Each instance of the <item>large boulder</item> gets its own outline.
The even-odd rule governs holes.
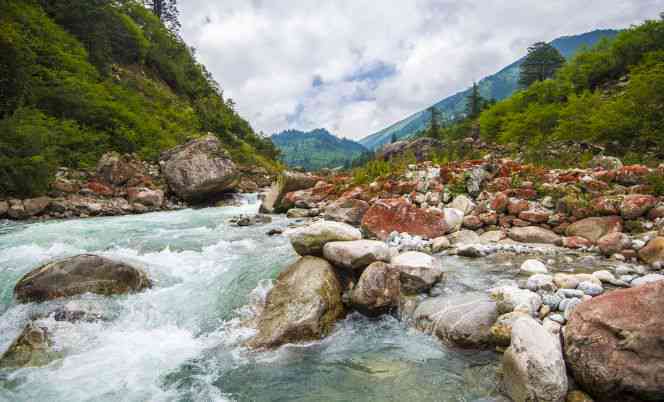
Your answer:
[[[490,329],[498,317],[496,304],[483,293],[468,293],[459,295],[430,298],[419,304],[414,314],[416,326],[421,330],[432,333],[445,342],[461,347],[475,348],[489,346],[491,338]]]
[[[618,216],[609,216],[605,217],[596,217],[583,219],[576,222],[567,227],[566,232],[566,236],[577,236],[582,237],[594,243],[604,236],[611,233],[622,232],[623,228],[623,220]]]
[[[423,137],[412,141],[398,141],[394,143],[385,145],[380,152],[379,157],[388,160],[397,157],[401,157],[402,158],[411,155],[419,162],[432,159],[430,158],[443,147],[443,144],[438,140],[427,137]]]
[[[391,264],[399,273],[402,291],[407,294],[414,294],[426,291],[443,278],[443,272],[437,260],[429,255],[421,252],[414,251],[410,251],[397,255],[391,259]]]
[[[360,270],[377,261],[389,262],[391,256],[389,248],[384,242],[373,240],[357,240],[353,241],[339,241],[329,242],[323,246],[323,256],[335,266],[350,270]]]
[[[192,140],[184,144],[162,153],[160,157],[161,169],[170,189],[179,197],[187,201],[196,202],[208,201],[218,197],[225,192],[232,190],[239,178],[238,170],[220,141],[216,136],[209,134],[201,138]]]
[[[25,212],[30,217],[38,215],[45,211],[49,206],[51,202],[51,198],[47,197],[39,197],[35,198],[27,199],[23,200],[23,204]]]
[[[566,360],[576,380],[583,389],[599,400],[604,401],[647,401],[664,400],[664,315],[662,311],[664,304],[664,282],[661,281],[629,289],[614,291],[580,304],[574,309],[564,330],[564,339]]]
[[[597,245],[601,253],[606,256],[610,256],[614,254],[619,253],[623,250],[630,247],[632,243],[631,239],[625,234],[621,232],[613,232],[615,233],[610,233],[602,237],[597,241]]]
[[[560,241],[560,236],[550,230],[536,226],[529,226],[525,227],[513,227],[508,232],[508,237],[513,240],[518,242],[527,243],[555,244]]]
[[[393,199],[379,200],[372,205],[363,217],[362,224],[362,228],[372,235],[384,240],[388,238],[390,233],[394,231],[401,233],[407,233],[431,239],[442,236],[448,232],[448,226],[445,220],[443,214],[439,211],[420,208],[403,199]]]
[[[13,342],[6,351],[0,358],[0,368],[13,368],[38,367],[46,365],[52,361],[63,355],[53,350],[53,343],[46,328],[39,325],[31,321]]]
[[[648,242],[645,247],[641,248],[639,251],[639,256],[641,260],[649,264],[654,265],[659,263],[662,266],[664,266],[664,237],[656,237]]]
[[[309,225],[297,228],[286,230],[283,234],[288,237],[295,251],[302,256],[306,255],[323,256],[323,248],[327,242],[362,240],[362,234],[359,230],[347,224],[338,222],[320,221]]]
[[[400,293],[400,285],[399,272],[384,262],[374,262],[365,269],[361,275],[351,294],[351,304],[358,310],[367,315],[372,316],[384,313],[398,306]]]
[[[142,173],[142,167],[138,161],[130,155],[122,155],[116,152],[109,152],[102,155],[97,164],[96,171],[99,178],[105,183],[112,186],[120,186],[125,184],[128,182],[135,176]]]
[[[568,383],[565,363],[563,357],[559,340],[533,319],[524,317],[519,319],[512,324],[511,344],[502,357],[503,381],[504,389],[513,401],[541,401],[560,402],[564,401],[568,390]]]
[[[620,207],[621,215],[626,219],[636,219],[648,213],[657,203],[657,198],[653,196],[649,195],[632,194],[624,197]]]
[[[147,207],[151,207],[158,208],[163,204],[164,200],[164,194],[162,190],[155,189],[155,190],[144,187],[132,187],[127,190],[127,198],[130,203],[137,203],[143,205]]]
[[[538,294],[529,290],[519,288],[515,286],[501,286],[491,290],[490,296],[497,304],[499,314],[506,314],[515,311],[525,312],[533,316],[537,313],[542,304],[542,297]]]
[[[324,208],[323,218],[329,220],[342,222],[357,226],[361,225],[362,219],[369,208],[369,204],[367,202],[353,198],[341,198],[328,205]]]
[[[73,296],[89,292],[104,295],[110,295],[137,292],[150,287],[152,285],[145,272],[138,268],[119,262],[95,255],[84,254],[46,264],[29,272],[22,277],[15,286],[14,291],[15,296],[19,302],[40,302],[57,298]]]
[[[264,199],[260,207],[260,211],[264,213],[282,213],[287,211],[289,205],[283,205],[282,202],[286,194],[297,191],[310,189],[315,186],[320,179],[320,177],[298,172],[287,171],[282,173],[272,185],[266,194]]]
[[[307,256],[301,258],[278,276],[274,286],[267,295],[265,307],[258,319],[256,336],[248,342],[248,346],[255,348],[273,348],[288,343],[320,339],[329,333],[337,320],[344,316],[344,308],[342,302],[342,287],[331,265],[326,261],[317,257]]]
[[[0,218],[5,216],[7,214],[9,207],[9,203],[6,201],[0,201]]]

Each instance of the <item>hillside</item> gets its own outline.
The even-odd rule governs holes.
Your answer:
[[[363,138],[359,142],[367,148],[374,150],[389,142],[394,134],[399,139],[410,137],[427,126],[429,116],[426,109],[410,116],[378,132]],[[523,58],[504,68],[495,74],[484,78],[478,82],[481,95],[486,99],[492,99],[501,100],[509,96],[518,89],[518,83],[519,67]],[[559,37],[550,43],[557,48],[565,58],[570,59],[577,51],[585,46],[592,46],[602,39],[614,37],[619,31],[611,30],[598,30],[579,35]],[[448,120],[453,119],[463,114],[466,106],[466,99],[470,92],[469,88],[444,99],[434,105],[441,113],[441,117]]]
[[[31,196],[46,192],[57,167],[90,168],[107,150],[133,154],[153,162],[162,151],[209,132],[216,134],[237,163],[275,169],[276,150],[270,141],[256,134],[248,123],[233,110],[233,101],[224,98],[222,90],[205,67],[197,62],[190,47],[162,24],[160,20],[137,1],[87,0],[5,0],[0,3],[0,195]]]
[[[280,151],[284,162],[290,167],[301,167],[307,170],[318,170],[322,168],[333,168],[347,165],[368,151],[361,145],[349,139],[341,139],[333,135],[324,129],[317,129],[307,132],[288,130],[271,136],[272,141]]]

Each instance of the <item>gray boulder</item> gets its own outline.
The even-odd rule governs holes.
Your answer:
[[[414,294],[423,292],[429,290],[432,286],[443,278],[443,272],[438,263],[434,258],[424,253],[414,251],[410,251],[398,255],[392,258],[391,264],[399,272],[402,291],[407,294]]]
[[[324,207],[323,217],[324,219],[342,222],[356,226],[360,226],[364,215],[369,208],[369,204],[364,201],[352,198],[341,198]]]
[[[366,315],[373,316],[385,313],[399,305],[400,287],[399,272],[395,270],[387,264],[383,262],[374,262],[365,269],[361,275],[351,294],[351,304],[358,310]]]
[[[360,270],[377,261],[389,262],[391,256],[389,248],[384,242],[373,240],[355,240],[353,241],[337,241],[326,243],[323,248],[323,254],[325,258],[335,266],[351,270]]]
[[[310,189],[315,186],[320,179],[320,177],[298,172],[287,171],[282,173],[265,194],[265,197],[260,206],[260,212],[265,213],[282,213],[287,211],[289,205],[282,205],[282,201],[287,193],[297,191]]]
[[[512,240],[525,243],[557,244],[560,240],[560,236],[550,230],[535,226],[530,226],[526,227],[517,227],[511,228],[508,232],[508,237]]]
[[[286,230],[283,234],[288,237],[295,251],[302,256],[306,255],[323,256],[323,248],[327,242],[360,240],[362,237],[361,231],[347,224],[338,222],[320,221],[309,225],[297,228]]]

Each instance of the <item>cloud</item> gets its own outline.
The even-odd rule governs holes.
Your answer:
[[[258,130],[270,133],[289,128],[308,129],[324,126],[340,136],[362,138],[471,85],[472,81],[493,73],[523,55],[527,46],[533,42],[603,28],[622,28],[656,16],[664,9],[662,0],[564,0],[541,2],[526,0],[488,0],[480,2],[469,0],[338,0],[327,2],[316,2],[305,0],[228,0],[221,2],[202,0],[180,2],[183,38],[196,48],[199,60],[205,64],[223,88],[225,95],[235,100],[239,112]]]

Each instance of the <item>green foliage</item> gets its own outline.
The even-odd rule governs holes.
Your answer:
[[[528,48],[528,54],[520,65],[519,85],[526,88],[538,81],[543,81],[553,77],[554,73],[565,63],[565,59],[555,47],[550,44],[543,42],[537,42]]]
[[[386,178],[403,174],[406,170],[408,165],[416,163],[416,157],[411,151],[405,154],[389,160],[377,159],[372,159],[362,166],[352,170],[353,182],[355,184],[367,184],[372,182],[379,178]]]
[[[348,167],[356,160],[368,152],[363,146],[351,140],[338,138],[324,129],[316,129],[305,133],[301,131],[293,130],[288,130],[272,136],[272,140],[281,152],[283,161],[291,167],[300,167],[311,171],[326,168]]]
[[[646,177],[646,181],[651,188],[652,194],[656,196],[660,197],[664,196],[664,175],[655,171]]]

